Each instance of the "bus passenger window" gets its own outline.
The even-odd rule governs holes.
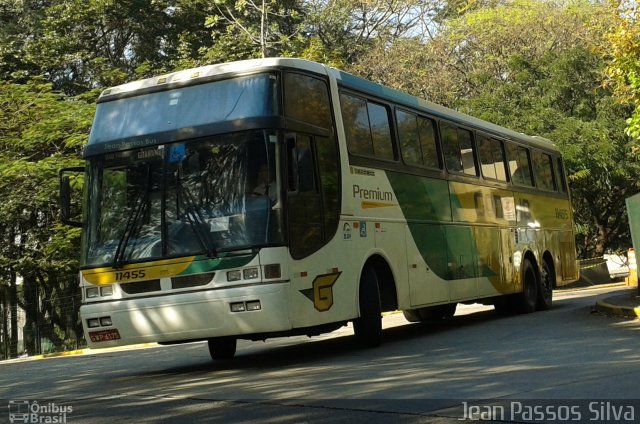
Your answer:
[[[350,153],[367,156],[373,156],[373,147],[371,143],[371,137],[369,119],[366,102],[365,100],[342,93],[340,96],[341,107],[347,144]]]
[[[412,165],[417,164],[422,165],[422,156],[421,147],[419,143],[419,135],[417,121],[415,115],[398,110],[396,112],[396,118],[398,129],[399,140],[401,147],[403,160],[407,164]]]
[[[441,125],[441,135],[445,156],[445,160],[448,170],[454,172],[461,172],[470,175],[477,175],[477,171],[473,154],[472,135],[470,131],[459,128],[457,126],[444,122]]]
[[[506,143],[508,160],[511,178],[512,182],[515,184],[527,186],[533,186],[532,179],[531,169],[529,165],[529,152],[526,148],[518,146],[512,143]]]
[[[433,121],[427,118],[417,116],[403,111],[396,110],[396,118],[398,129],[399,141],[401,145],[403,159],[406,164],[413,165],[426,166],[432,168],[440,168],[436,146],[435,129]]]
[[[556,183],[553,168],[553,162],[551,156],[534,150],[533,155],[533,168],[537,186],[542,189],[547,190],[556,190]]]
[[[480,137],[478,144],[479,156],[481,164],[482,173],[485,178],[493,179],[501,181],[506,181],[506,172],[501,141],[485,137]]]
[[[457,135],[457,128],[446,123],[441,123],[441,134],[446,166],[449,171],[458,172],[462,172],[462,167],[459,154]]]
[[[347,144],[350,153],[354,154],[391,160],[395,159],[391,136],[389,117],[386,106],[371,102],[345,93],[340,93],[340,100]]]
[[[564,193],[568,192],[567,191],[566,179],[565,174],[563,163],[561,158],[557,158],[556,165],[557,163],[557,168],[559,179],[560,191]]]
[[[369,117],[371,125],[371,132],[374,156],[378,158],[394,160],[394,158],[389,120],[389,118],[386,107],[374,103],[368,102]]]
[[[418,126],[422,151],[422,161],[425,166],[433,168],[440,168],[440,162],[438,158],[437,145],[435,131],[435,124],[433,120],[426,118],[418,117]]]

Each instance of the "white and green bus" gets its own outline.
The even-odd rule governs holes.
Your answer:
[[[110,88],[100,95],[90,137],[83,153],[86,163],[81,266],[82,318],[86,340],[92,348],[151,342],[166,344],[207,340],[212,358],[225,360],[235,355],[237,339],[263,340],[270,337],[328,332],[353,322],[355,337],[362,345],[375,346],[381,342],[381,312],[402,310],[409,321],[426,321],[453,316],[457,303],[486,303],[506,311],[530,312],[551,307],[553,288],[578,279],[570,200],[559,150],[547,139],[524,135],[313,62],[286,58],[271,58],[200,67]],[[63,219],[69,222],[69,169],[60,171]]]

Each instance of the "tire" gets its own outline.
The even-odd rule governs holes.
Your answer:
[[[407,321],[412,323],[421,322],[422,320],[420,316],[419,311],[416,309],[407,309],[409,310],[404,310],[402,311],[404,316]]]
[[[381,344],[382,334],[382,319],[380,295],[377,276],[375,272],[372,268],[368,267],[364,269],[361,277],[359,299],[360,317],[354,320],[353,325],[355,338],[358,344],[362,347],[376,347]]]
[[[213,360],[229,360],[233,358],[236,352],[237,343],[237,339],[233,337],[219,337],[215,338],[208,339],[208,346],[210,355]]]
[[[449,304],[439,305],[420,309],[419,311],[422,321],[440,321],[450,319],[454,316],[457,307],[457,303],[451,303]]]
[[[454,316],[457,305],[457,302],[448,304],[426,307],[416,309],[402,310],[406,320],[410,322],[422,322],[420,323],[435,322],[450,319]]]
[[[523,266],[522,275],[523,291],[516,296],[517,308],[517,312],[525,314],[534,312],[536,310],[538,295],[539,282],[537,273],[535,268],[529,259],[525,259]]]
[[[494,307],[497,314],[503,316],[508,316],[518,312],[515,304],[519,301],[514,297],[517,295],[504,295],[497,298],[494,302]]]
[[[552,267],[548,263],[547,261],[543,261],[542,268],[540,274],[537,301],[537,310],[547,310],[551,308],[553,296],[553,288],[555,277]]]

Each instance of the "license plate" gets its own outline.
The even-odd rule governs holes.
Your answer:
[[[117,340],[121,338],[117,329],[108,329],[110,330],[93,331],[88,333],[92,342],[101,342],[108,341]]]

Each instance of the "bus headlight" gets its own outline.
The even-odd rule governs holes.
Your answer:
[[[89,318],[91,319],[87,319],[87,324],[89,328],[95,328],[100,326],[100,320],[97,318]]]
[[[111,285],[106,286],[100,287],[100,295],[103,296],[109,296],[113,295],[113,286]]]
[[[89,287],[85,289],[85,292],[86,298],[95,298],[99,296],[99,288],[97,287]]]
[[[227,272],[227,281],[231,282],[233,281],[237,281],[241,280],[242,277],[241,272],[240,270],[233,270]]]
[[[243,277],[245,280],[256,279],[258,278],[258,268],[248,268],[243,270]]]

